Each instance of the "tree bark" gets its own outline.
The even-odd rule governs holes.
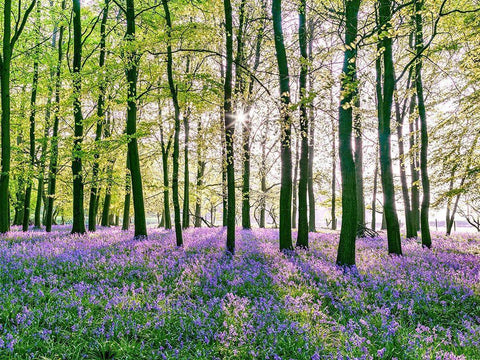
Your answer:
[[[45,124],[43,137],[41,141],[41,149],[38,174],[38,181],[36,202],[34,218],[34,228],[41,228],[42,222],[42,199],[44,202],[44,212],[43,221],[45,224],[45,215],[46,207],[44,186],[45,178],[45,171],[47,155],[48,141],[50,131],[51,123],[50,124],[51,117],[52,97],[54,89],[55,73],[55,68],[54,66],[50,68],[50,80],[48,86],[48,91],[45,115]],[[54,51],[56,49],[57,33],[57,25],[55,25],[52,35],[52,41],[51,46]],[[50,5],[52,5],[52,1],[50,1]]]
[[[163,212],[164,220],[164,225],[165,229],[171,229],[172,226],[171,221],[169,194],[168,158],[170,153],[171,143],[171,137],[168,141],[168,144],[165,144],[164,137],[163,129],[163,125],[161,123],[160,127],[161,145],[162,156],[163,178],[163,182],[164,208]],[[160,116],[160,121],[162,121],[161,118]]]
[[[428,157],[428,132],[425,105],[423,92],[422,73],[422,62],[423,40],[423,23],[422,14],[424,1],[422,0],[414,0],[415,10],[415,40],[416,54],[417,58],[415,64],[415,81],[418,104],[418,109],[420,121],[421,144],[420,149],[420,165],[423,197],[422,199],[420,216],[421,228],[422,246],[429,248],[432,246],[429,224],[430,190],[430,182],[428,172],[427,155]]]
[[[393,69],[392,38],[386,33],[391,27],[391,0],[380,0],[379,13],[379,27],[381,34],[379,42],[379,46],[383,51],[382,55],[383,61],[383,89],[378,89],[381,82],[381,58],[377,59],[376,63],[379,125],[379,138],[380,158],[381,180],[384,196],[384,211],[387,228],[388,252],[392,254],[402,255],[400,237],[400,233],[395,201],[395,197],[391,153],[391,132],[390,128],[391,116],[395,79]]]
[[[225,145],[227,188],[227,233],[226,252],[232,255],[235,253],[235,187],[234,164],[234,137],[235,123],[232,111],[232,77],[233,73],[232,69],[233,61],[233,35],[232,6],[230,0],[224,0],[225,25],[226,45],[226,66],[224,84],[224,104],[223,109],[224,113],[225,135]]]
[[[355,115],[354,125],[355,131],[355,135],[354,139],[355,147],[354,155],[355,159],[356,188],[357,206],[357,224],[362,226],[357,229],[364,229],[365,223],[365,202],[364,198],[363,175],[363,136],[362,121],[360,111],[360,104],[359,93],[357,96],[355,107],[357,112]],[[360,230],[359,236],[362,237],[364,236],[363,230]]]
[[[295,147],[294,168],[293,172],[292,195],[292,228],[297,228],[298,201],[297,197],[298,191],[297,192],[298,178],[299,156],[299,145],[300,141],[298,131],[295,131]]]
[[[131,165],[130,160],[130,155],[127,151],[126,167],[125,182],[125,189],[124,206],[123,213],[122,230],[126,231],[129,229],[130,219],[130,214],[131,192],[131,185],[132,185],[130,165]],[[109,216],[106,217],[106,223],[109,224]]]
[[[331,122],[332,130],[332,146],[331,150],[332,158],[332,165],[331,188],[331,230],[337,230],[336,207],[336,171],[337,161],[336,154],[337,156],[336,141],[336,132],[335,121],[333,116]]]
[[[167,72],[168,82],[174,108],[174,122],[175,120],[174,131],[173,154],[172,160],[173,162],[172,187],[172,194],[174,210],[174,220],[176,239],[176,244],[178,247],[183,246],[182,227],[181,220],[179,196],[179,146],[180,124],[180,110],[178,101],[177,92],[173,77],[173,62],[171,42],[171,36],[172,26],[170,14],[168,6],[168,0],[162,0],[167,26]]]
[[[339,109],[339,149],[342,183],[342,219],[340,237],[336,263],[339,265],[345,265],[350,266],[355,264],[355,242],[357,226],[357,202],[355,165],[352,147],[353,107],[356,101],[358,94],[356,82],[357,29],[358,23],[358,13],[360,5],[360,0],[352,0],[346,2],[346,19],[345,42],[346,49],[344,55],[344,60],[341,78],[341,97]]]
[[[306,5],[306,0],[301,0],[298,11],[299,15],[299,30],[300,62],[301,64],[299,86],[300,96],[300,127],[301,149],[299,168],[300,172],[298,190],[298,232],[297,236],[296,247],[304,248],[308,248],[308,235],[309,231],[308,224],[308,211],[307,198],[308,176],[309,129],[307,107],[308,96],[307,91],[308,58],[307,47]]]
[[[198,120],[197,134],[198,138],[197,143],[197,168],[196,191],[195,216],[195,220],[194,227],[201,227],[201,223],[202,221],[201,217],[202,199],[202,194],[203,180],[205,169],[206,163],[202,156],[203,156],[202,149],[202,134],[203,130],[202,128],[201,119]]]
[[[82,158],[83,122],[82,107],[80,98],[81,94],[82,40],[81,17],[81,11],[80,0],[73,0],[73,41],[74,45],[73,60],[73,102],[74,124],[74,135],[72,161],[73,187],[73,217],[72,234],[81,234],[85,233],[84,202],[84,187],[82,169]]]
[[[406,174],[405,161],[406,155],[405,157],[404,145],[403,128],[404,116],[405,112],[400,109],[400,104],[398,98],[399,97],[395,97],[395,103],[396,125],[398,143],[399,153],[400,175],[402,190],[402,194],[404,202],[405,213],[406,235],[407,238],[416,238],[417,234],[414,224],[413,220],[408,187]],[[410,88],[409,83],[407,88]]]
[[[309,216],[308,223],[310,232],[315,232],[316,228],[315,221],[316,223],[315,200],[313,178],[314,142],[315,131],[314,114],[314,109],[313,100],[312,98],[309,108],[309,135],[308,158],[308,200]],[[309,22],[308,57],[310,65],[313,61],[313,50],[314,30],[314,26],[312,21]],[[309,79],[309,90],[311,94],[313,91],[313,74],[310,74]]]
[[[268,121],[265,121],[265,129],[264,134],[261,141],[261,156],[260,179],[260,186],[261,190],[260,207],[260,213],[259,228],[265,228],[266,212],[266,191],[267,193],[266,178],[267,173],[266,162],[267,154],[266,147],[267,135],[269,131],[268,126]]]
[[[376,227],[376,204],[377,192],[378,174],[379,168],[378,164],[379,160],[379,152],[378,145],[376,146],[375,159],[374,180],[373,186],[372,205],[372,213],[371,224],[371,228],[375,231]]]
[[[137,89],[138,67],[139,57],[135,49],[132,48],[135,38],[135,17],[134,0],[126,0],[126,12],[127,30],[125,36],[125,40],[132,45],[128,46],[131,50],[127,52],[127,60],[126,75],[128,86],[127,115],[127,125],[128,147],[129,158],[132,186],[134,213],[135,237],[146,237],[147,233],[143,193],[142,180],[138,148],[136,127],[137,117]]]
[[[293,249],[291,229],[292,221],[291,207],[292,203],[292,167],[291,144],[290,96],[289,73],[282,26],[282,17],[281,0],[272,0],[272,11],[276,56],[279,73],[279,79],[281,102],[280,116],[281,136],[281,178],[280,201],[280,227],[279,231],[280,243],[280,250],[288,250]]]
[[[1,129],[0,133],[1,151],[0,191],[0,204],[4,204],[0,209],[0,233],[6,233],[10,227],[9,186],[11,159],[10,134],[11,99],[10,98],[10,75],[12,55],[15,44],[23,30],[27,19],[35,4],[36,0],[32,0],[31,4],[25,12],[20,22],[21,14],[18,14],[18,21],[12,37],[11,21],[12,11],[12,0],[5,0],[4,4],[2,50],[2,55],[0,58],[0,87],[1,109]]]
[[[190,211],[189,213],[190,197],[189,160],[189,121],[190,109],[188,105],[183,117],[184,131],[184,182],[183,203],[182,222],[182,226],[184,229],[190,227]],[[187,57],[186,74],[188,75],[190,71],[190,57]]]

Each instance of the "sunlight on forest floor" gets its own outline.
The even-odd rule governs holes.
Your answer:
[[[456,235],[449,238],[436,234],[432,251],[423,249],[417,241],[403,240],[404,257],[388,257],[384,238],[357,240],[357,270],[344,272],[334,264],[338,239],[336,234],[311,234],[311,250],[284,255],[278,252],[278,231],[257,229],[237,232],[237,254],[232,260],[224,255],[225,232],[222,228],[185,230],[185,248],[175,248],[174,232],[151,228],[148,240],[132,241],[132,234],[115,229],[105,229],[83,236],[71,236],[67,227],[56,227],[54,233],[13,231],[1,236],[0,257],[0,357],[22,359],[82,359],[361,359],[480,359],[480,236],[472,234]]]

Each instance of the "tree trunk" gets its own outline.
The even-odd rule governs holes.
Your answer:
[[[428,134],[426,114],[423,91],[422,74],[423,29],[423,21],[422,17],[423,5],[423,0],[415,0],[415,43],[417,59],[415,65],[415,80],[418,105],[418,109],[420,121],[421,144],[420,149],[420,165],[423,196],[420,217],[421,227],[422,245],[431,249],[431,237],[429,225],[430,190],[430,182],[428,172],[427,156],[428,154]]]
[[[96,200],[99,192],[98,185],[99,159],[99,144],[102,137],[103,127],[105,120],[105,110],[104,112],[106,79],[102,76],[105,62],[106,52],[106,24],[108,16],[108,12],[109,0],[105,0],[102,19],[100,29],[100,43],[99,66],[98,72],[100,76],[99,94],[97,102],[97,119],[96,128],[94,162],[92,169],[92,185],[90,193],[88,227],[89,231],[96,231],[96,218],[98,205]]]
[[[113,171],[115,160],[110,158],[108,161],[107,170],[107,180],[104,200],[101,219],[101,226],[108,226],[108,220],[110,212],[111,198],[112,187],[114,183],[113,176]],[[105,120],[104,133],[103,135],[104,139],[108,139],[111,135],[111,126],[110,122],[111,116],[108,111],[105,115]],[[97,205],[98,207],[98,200],[96,200]],[[97,211],[94,212],[97,213]]]
[[[365,223],[365,202],[364,198],[363,177],[363,136],[362,121],[360,111],[360,104],[359,93],[357,96],[355,107],[357,112],[355,116],[354,124],[355,132],[355,136],[354,140],[355,146],[355,150],[354,154],[355,158],[356,190],[357,204],[357,224],[361,225],[360,229],[364,229]],[[364,236],[363,230],[361,230],[359,236],[362,237]]]
[[[128,65],[126,71],[126,75],[128,86],[127,115],[127,128],[129,161],[132,184],[134,215],[135,237],[146,237],[147,233],[143,193],[141,170],[138,149],[136,125],[137,119],[137,87],[138,67],[139,57],[134,47],[135,35],[135,19],[134,0],[126,0],[126,13],[127,29],[125,37],[126,41],[132,45],[126,47],[131,50],[127,52]]]
[[[232,5],[230,0],[224,0],[225,25],[226,45],[226,66],[224,84],[224,104],[223,109],[224,113],[225,135],[225,145],[227,188],[227,233],[226,252],[232,255],[235,253],[235,187],[234,164],[234,137],[235,123],[232,111],[232,85],[233,45]]]
[[[266,208],[266,190],[267,192],[266,179],[267,172],[266,163],[266,159],[267,155],[266,148],[267,135],[269,131],[268,126],[268,121],[265,121],[265,131],[261,141],[261,157],[260,180],[261,193],[260,206],[260,215],[259,228],[265,228]]]
[[[308,223],[310,232],[316,232],[315,217],[315,200],[313,178],[314,142],[315,129],[314,116],[314,109],[313,100],[312,98],[309,108],[309,136],[308,159],[308,198],[309,216]],[[314,29],[313,21],[309,21],[309,37],[308,41],[309,47],[309,63],[311,64],[313,61],[313,51]],[[311,94],[313,91],[313,74],[310,74],[309,79],[309,90]]]
[[[352,149],[352,139],[353,109],[358,93],[356,86],[356,64],[357,46],[356,42],[358,18],[358,13],[360,4],[360,0],[353,0],[346,2],[346,19],[345,42],[347,45],[344,55],[344,60],[341,81],[341,92],[343,95],[340,100],[339,113],[339,152],[341,169],[342,185],[342,219],[340,237],[336,263],[339,265],[345,265],[349,266],[355,264],[355,242],[357,226],[357,204],[355,164]]]
[[[296,247],[304,248],[308,248],[308,235],[309,231],[308,224],[308,211],[307,198],[308,176],[309,129],[307,107],[308,96],[307,91],[308,58],[307,49],[306,3],[306,0],[301,0],[299,6],[299,28],[300,62],[301,64],[299,86],[300,96],[300,127],[301,149],[299,168],[300,172],[298,190],[298,232],[297,236]]]
[[[183,228],[188,228],[190,225],[190,215],[189,210],[190,198],[189,163],[189,121],[190,109],[188,105],[183,117],[184,131],[184,190],[183,203],[182,224]],[[186,74],[188,75],[190,71],[190,57],[187,57]]]
[[[131,185],[132,185],[130,165],[131,165],[130,160],[130,154],[131,153],[127,152],[126,166],[125,183],[125,189],[124,206],[123,213],[122,230],[126,231],[129,229],[130,219],[130,214],[131,192]],[[108,224],[109,217],[107,213],[105,220],[105,223]]]
[[[177,89],[176,89],[173,77],[173,63],[171,41],[171,36],[172,26],[168,4],[168,0],[162,0],[167,26],[167,73],[169,86],[173,104],[174,106],[174,118],[175,122],[174,131],[173,156],[172,192],[174,211],[174,219],[176,239],[176,243],[178,247],[183,246],[182,228],[181,219],[179,197],[179,145],[180,123],[180,110],[177,95]]]
[[[379,155],[378,157],[379,152],[378,145],[376,146],[375,159],[374,182],[373,185],[372,206],[372,212],[371,227],[375,232],[376,226],[376,204],[377,192],[378,174],[379,168],[378,164],[379,160]]]
[[[17,180],[17,188],[16,195],[15,210],[13,222],[13,225],[22,225],[23,220],[24,200],[25,190],[24,192],[25,182],[25,174],[21,173]],[[16,141],[17,148],[21,149],[20,148],[23,143],[23,134],[22,130],[19,130]],[[23,106],[20,114],[20,118],[24,118]]]
[[[82,168],[82,155],[83,127],[83,118],[80,98],[81,94],[82,41],[81,14],[80,0],[73,0],[73,41],[74,45],[73,60],[73,102],[74,124],[74,135],[72,161],[73,187],[73,217],[72,234],[81,234],[85,233],[84,205],[84,188]]]
[[[202,128],[201,119],[199,119],[198,122],[197,135],[198,133],[197,148],[197,168],[196,191],[195,216],[195,220],[194,227],[201,227],[201,216],[202,196],[203,179],[205,170],[206,162],[202,157],[203,155],[201,150],[202,148],[201,141],[202,143]]]
[[[331,151],[332,155],[332,165],[331,188],[331,230],[337,230],[336,207],[336,167],[337,163],[336,156],[336,132],[335,121],[333,117],[331,122],[332,128],[332,147]]]
[[[282,27],[282,17],[281,0],[272,0],[272,11],[276,56],[279,73],[279,79],[281,102],[280,122],[281,130],[281,178],[280,201],[280,227],[279,231],[280,243],[280,250],[286,250],[293,249],[291,229],[292,217],[291,211],[292,199],[292,169],[291,146],[291,132],[290,103],[290,93],[289,74]]]
[[[300,140],[299,142],[298,130],[295,133],[295,155],[293,175],[292,192],[292,228],[297,228],[297,216],[298,208],[297,204],[298,204],[297,194],[298,194],[297,190],[298,178],[299,156],[299,146]]]
[[[380,163],[382,185],[384,196],[384,210],[387,228],[388,252],[392,254],[402,255],[398,218],[396,210],[394,184],[391,155],[391,133],[390,124],[395,80],[393,69],[392,37],[384,35],[380,39],[379,44],[379,48],[383,49],[383,88],[378,97],[379,133]],[[391,0],[380,0],[379,12],[380,28],[382,33],[391,28]],[[377,66],[377,89],[381,80],[381,58],[376,60]]]
[[[402,190],[402,194],[404,202],[405,213],[406,235],[407,238],[416,238],[417,234],[413,221],[408,187],[406,174],[405,163],[404,140],[403,133],[404,111],[402,112],[400,108],[400,104],[398,99],[396,96],[395,101],[396,127],[398,142],[399,153],[400,175]],[[409,83],[407,88],[410,88]],[[410,76],[409,81],[410,83]]]
[[[36,147],[35,132],[36,104],[38,84],[39,70],[39,41],[40,34],[37,33],[36,49],[34,54],[33,75],[30,105],[30,113],[29,122],[30,126],[29,131],[29,156],[30,158],[27,177],[27,185],[24,200],[24,206],[22,228],[23,231],[27,231],[29,226],[30,214],[30,206],[33,183],[33,176],[36,158],[35,157],[35,145]],[[37,21],[36,26],[39,28],[40,8],[37,2]]]
[[[54,118],[51,141],[51,148],[50,161],[48,175],[48,192],[46,204],[46,213],[45,220],[46,232],[51,232],[53,220],[53,207],[56,190],[56,177],[58,170],[58,137],[59,119],[60,101],[61,79],[61,65],[63,57],[63,38],[65,26],[61,25],[59,30],[58,49],[58,55],[56,72],[55,77],[55,89]],[[66,8],[65,0],[62,0],[62,11]]]
[[[50,67],[50,80],[48,86],[48,91],[45,115],[45,124],[43,137],[41,141],[41,149],[38,174],[38,181],[36,203],[34,218],[34,228],[41,228],[42,220],[42,199],[44,202],[44,215],[46,207],[44,186],[45,178],[45,172],[47,153],[49,133],[50,133],[51,107],[52,106],[51,102],[54,88],[53,86],[55,79],[55,67]],[[57,31],[57,26],[55,25],[52,35],[52,41],[51,46],[54,51],[56,49]],[[45,215],[43,217],[43,222],[45,222]],[[51,6],[52,2],[50,2]]]

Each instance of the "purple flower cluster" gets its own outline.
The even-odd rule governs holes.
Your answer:
[[[237,231],[237,254],[233,259],[225,255],[225,229],[189,229],[184,232],[185,248],[176,248],[173,232],[151,228],[148,240],[133,240],[131,233],[111,228],[81,236],[69,234],[65,227],[57,227],[53,233],[12,231],[0,237],[0,358],[48,358],[229,359],[480,359],[480,238],[467,234],[450,237],[434,236],[433,250],[424,250],[416,240],[403,240],[404,257],[389,257],[384,239],[362,239],[357,241],[357,269],[343,269],[334,265],[338,234],[310,234],[311,249],[284,254],[278,251],[278,230]]]

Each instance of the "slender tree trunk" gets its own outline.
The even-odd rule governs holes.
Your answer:
[[[342,219],[340,237],[336,263],[339,265],[345,265],[349,266],[355,264],[355,242],[357,226],[357,207],[356,178],[354,156],[352,150],[352,141],[353,107],[356,101],[358,94],[356,87],[356,64],[357,46],[356,42],[358,18],[357,18],[360,5],[360,0],[353,0],[346,3],[346,19],[345,42],[348,45],[344,54],[344,60],[341,81],[341,92],[343,95],[340,100],[339,113],[339,152],[341,169],[342,185]]]
[[[34,217],[34,228],[41,228],[42,220],[42,202],[45,198],[44,184],[45,180],[45,171],[47,155],[48,141],[51,124],[51,115],[52,97],[54,89],[53,84],[55,80],[55,67],[51,67],[50,72],[50,81],[48,85],[48,91],[45,115],[45,124],[43,137],[41,141],[41,149],[38,174],[38,181],[35,212]],[[51,46],[54,51],[56,49],[57,33],[57,26],[55,25],[52,35],[52,41]],[[46,202],[44,200],[44,211],[43,221],[45,224],[45,218]],[[53,6],[52,1],[50,1],[50,5]]]
[[[408,187],[407,180],[405,164],[405,158],[404,143],[403,130],[404,112],[401,111],[399,101],[397,97],[395,97],[395,103],[396,125],[399,152],[400,174],[401,183],[402,189],[402,194],[404,202],[405,213],[406,235],[407,238],[416,238],[417,234],[413,221]],[[408,89],[411,86],[407,86]]]
[[[297,204],[298,204],[297,194],[298,194],[297,190],[298,178],[299,156],[299,145],[300,141],[299,140],[298,131],[295,131],[295,151],[294,168],[293,172],[292,195],[292,228],[297,228],[297,218],[298,208]]]
[[[190,109],[188,105],[183,117],[184,131],[184,189],[183,203],[182,224],[183,228],[188,228],[190,225],[190,214],[189,210],[190,198],[190,190],[189,167],[189,123]],[[187,76],[190,71],[190,58],[191,57],[187,56],[186,71]]]
[[[110,213],[111,197],[112,187],[114,183],[113,180],[113,169],[115,160],[111,158],[108,160],[107,171],[106,169],[107,175],[107,180],[102,212],[101,219],[101,226],[108,226],[108,220]],[[105,116],[105,120],[104,133],[103,135],[104,139],[108,139],[111,135],[111,126],[110,122],[111,116],[109,112],[106,112]],[[95,200],[98,207],[99,200]],[[94,212],[97,214],[97,211]]]
[[[224,0],[225,25],[226,45],[226,66],[224,84],[224,104],[223,109],[224,113],[225,135],[225,145],[227,188],[227,233],[226,252],[232,255],[235,253],[235,187],[234,164],[234,138],[235,122],[232,110],[232,77],[233,73],[232,69],[233,61],[233,35],[232,12],[231,0]]]
[[[379,152],[378,145],[377,145],[375,154],[375,160],[374,181],[373,185],[372,206],[372,211],[371,228],[376,231],[376,206],[377,192],[378,176],[379,168],[378,164],[379,160],[379,155],[378,157]]]
[[[35,157],[35,148],[36,144],[35,133],[36,104],[39,72],[39,39],[40,33],[37,34],[36,50],[34,54],[33,75],[30,105],[30,113],[29,122],[30,126],[29,131],[29,156],[30,158],[27,177],[27,186],[25,191],[22,230],[27,231],[29,226],[30,214],[30,206],[33,183],[33,176],[36,158]],[[37,2],[37,21],[36,26],[40,26],[39,22],[40,12],[40,8]]]
[[[425,105],[423,92],[422,73],[422,62],[423,40],[423,23],[422,14],[424,1],[422,0],[414,0],[415,10],[415,43],[417,58],[415,65],[415,80],[418,105],[418,109],[420,121],[421,144],[420,149],[420,165],[422,185],[423,195],[420,217],[421,226],[422,246],[430,248],[432,243],[429,224],[430,190],[430,182],[428,172],[427,156],[428,154],[428,132]]]
[[[22,225],[23,220],[24,200],[25,190],[24,192],[25,184],[25,174],[22,172],[17,180],[17,188],[16,195],[15,210],[13,222],[13,225]],[[17,148],[21,148],[23,144],[23,134],[22,130],[19,130],[16,141]],[[25,116],[23,106],[22,104],[20,117],[22,120]],[[23,166],[23,161],[21,162],[22,166]]]
[[[419,220],[420,216],[419,207],[419,188],[418,155],[418,145],[416,139],[415,122],[417,121],[418,117],[416,113],[416,93],[411,96],[409,115],[409,135],[410,161],[411,183],[411,202],[412,224],[416,235],[419,228]]]
[[[280,125],[281,127],[281,178],[280,201],[280,227],[279,231],[280,239],[280,250],[286,250],[293,249],[291,229],[292,221],[291,207],[292,201],[292,169],[291,146],[291,135],[290,100],[290,94],[289,73],[282,26],[282,17],[281,0],[272,0],[272,12],[276,55],[279,73],[279,80],[281,99]]]
[[[96,201],[99,192],[98,183],[99,161],[99,151],[98,147],[102,137],[103,128],[105,120],[105,114],[104,107],[105,103],[106,79],[102,76],[105,63],[106,51],[106,25],[108,14],[109,0],[105,0],[100,28],[100,43],[99,66],[100,81],[99,90],[99,94],[97,102],[97,118],[95,142],[96,147],[94,155],[94,161],[92,169],[92,185],[90,193],[88,227],[89,231],[96,231],[96,218],[98,205]]]
[[[266,159],[267,155],[266,148],[266,143],[268,131],[268,121],[265,121],[265,129],[264,134],[261,141],[261,157],[260,180],[261,193],[260,206],[260,215],[259,228],[265,228],[266,208],[266,193],[267,189],[266,182],[266,175],[267,171],[266,164]]]
[[[177,95],[177,89],[176,89],[173,77],[173,63],[171,41],[171,36],[172,26],[168,4],[168,0],[162,0],[167,26],[167,73],[169,86],[173,104],[174,106],[174,118],[175,122],[174,131],[173,157],[172,191],[174,211],[174,218],[176,241],[177,246],[183,246],[182,228],[181,219],[179,197],[179,144],[180,122],[180,110]]]
[[[332,147],[331,151],[332,157],[332,165],[331,188],[331,230],[337,230],[336,207],[336,167],[337,163],[336,154],[337,149],[336,148],[336,132],[335,121],[332,117],[331,126],[332,124]]]
[[[73,0],[73,41],[74,45],[73,62],[73,93],[74,135],[72,161],[73,187],[73,224],[71,233],[85,234],[84,201],[84,187],[82,169],[82,157],[83,125],[83,118],[80,98],[81,94],[82,40],[81,17],[81,11],[80,0]]]
[[[126,166],[125,183],[125,189],[124,206],[123,213],[122,230],[126,231],[129,229],[130,219],[130,213],[131,193],[131,189],[132,183],[130,166],[131,166],[130,158],[130,154],[131,153],[127,152]],[[109,224],[109,215],[106,218],[106,223]]]
[[[393,68],[392,37],[383,35],[380,39],[379,46],[383,51],[382,55],[383,59],[383,90],[378,98],[379,112],[379,137],[380,159],[381,179],[384,196],[384,210],[387,229],[388,251],[391,254],[402,255],[400,237],[400,233],[395,201],[395,197],[391,153],[391,135],[390,124],[395,80]],[[391,0],[380,0],[379,13],[380,27],[382,33],[391,28]],[[377,61],[377,89],[378,84],[381,80],[381,63],[379,58]]]
[[[307,47],[306,5],[306,0],[301,0],[299,6],[299,28],[300,62],[301,64],[299,86],[300,96],[300,128],[301,148],[300,161],[299,165],[300,173],[298,189],[298,231],[296,247],[304,248],[308,248],[308,210],[307,199],[308,175],[309,129],[307,107],[308,96],[307,91],[308,58]]]
[[[202,138],[201,138],[203,130],[202,129],[201,119],[199,119],[198,122],[197,134],[198,138],[197,143],[197,168],[196,191],[195,216],[195,220],[194,227],[201,227],[201,218],[202,198],[202,194],[203,180],[205,169],[206,163],[202,156],[203,156],[202,149]]]
[[[112,160],[110,160],[108,165],[107,168],[107,183],[106,187],[104,200],[102,212],[101,223],[102,226],[109,226],[108,221],[110,215],[111,195],[113,180],[113,167],[114,165]],[[98,200],[96,200],[97,204],[98,206]],[[97,211],[94,212],[97,213]]]
[[[315,129],[314,116],[314,111],[313,100],[312,98],[309,108],[309,135],[308,158],[308,198],[309,216],[308,223],[310,232],[315,232],[316,230],[315,219],[316,215],[315,210],[315,200],[313,178],[314,142]],[[313,21],[309,21],[309,37],[308,42],[309,46],[308,50],[309,54],[308,55],[310,65],[313,61],[313,51],[314,29]],[[313,91],[313,74],[310,74],[309,79],[309,90],[311,94]]]
[[[58,55],[56,72],[55,77],[55,88],[54,117],[51,141],[51,148],[50,161],[48,174],[48,187],[47,194],[45,224],[47,232],[51,232],[53,220],[53,207],[56,190],[56,178],[58,170],[58,137],[59,119],[60,101],[61,79],[61,67],[63,56],[63,38],[65,26],[61,25],[59,30],[58,49]],[[65,0],[62,0],[62,11],[66,8]]]
[[[226,133],[225,126],[225,122],[224,103],[220,107],[220,118],[221,134],[222,156],[222,163],[221,161],[222,175],[222,226],[225,227],[228,225],[227,222],[228,212],[227,205],[227,183],[226,148],[226,139],[225,135]],[[220,60],[220,70],[222,82],[225,84],[225,70],[223,66],[223,62]]]
[[[225,127],[224,118],[225,116],[222,107],[222,122],[221,126],[222,130],[222,141],[221,139],[222,147],[222,226],[225,227],[228,225],[227,217],[228,219],[228,205],[227,186],[226,155],[226,151],[225,132],[226,134]]]
[[[127,55],[128,65],[126,69],[126,75],[128,86],[127,115],[127,133],[129,140],[128,145],[129,161],[132,184],[134,215],[135,237],[146,237],[147,233],[143,193],[142,180],[138,148],[136,127],[137,117],[137,89],[138,67],[139,58],[135,49],[135,17],[134,0],[126,0],[126,14],[127,28],[125,40],[132,45],[126,47],[130,49]]]
[[[355,115],[354,123],[355,135],[354,139],[355,147],[354,157],[355,157],[356,190],[357,204],[357,224],[362,226],[357,228],[360,229],[359,237],[364,237],[363,229],[365,225],[365,201],[364,197],[363,174],[363,134],[362,121],[360,111],[360,104],[359,93],[357,96],[355,107],[357,112]]]
[[[246,83],[243,66],[244,68],[246,66],[244,54],[244,29],[246,20],[245,8],[246,0],[241,0],[239,7],[239,24],[236,38],[237,48],[235,60],[235,85],[234,90],[235,112],[235,119],[238,119],[239,114],[243,114],[244,122],[241,124],[242,128],[242,228],[247,229],[251,228],[250,219],[250,197],[249,193],[250,189],[249,184],[249,169],[250,165],[249,160],[249,135],[248,131],[249,127],[248,120],[248,112],[244,112],[245,81]]]
[[[169,140],[169,144],[166,147],[162,145],[162,155],[163,177],[164,209],[165,229],[172,229],[171,221],[169,193],[169,188],[168,165],[168,157],[170,150],[171,143]],[[163,139],[162,142],[163,144]]]

